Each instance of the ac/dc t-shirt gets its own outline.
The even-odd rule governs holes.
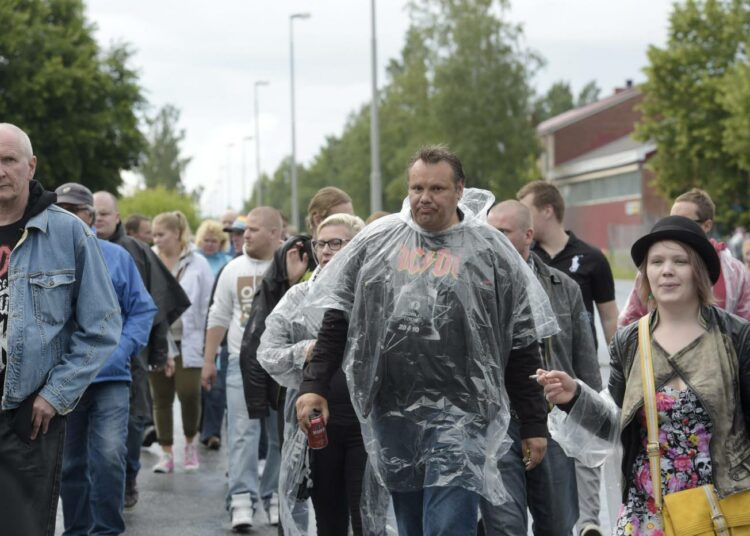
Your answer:
[[[26,221],[22,219],[12,224],[4,226],[0,226],[0,344],[1,348],[0,373],[0,396],[2,396],[4,386],[5,374],[5,370],[7,362],[7,334],[9,311],[9,301],[10,293],[8,276],[10,257],[12,251],[22,236]]]

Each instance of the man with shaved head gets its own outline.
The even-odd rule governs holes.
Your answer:
[[[53,535],[59,492],[66,421],[62,416],[71,413],[108,358],[117,348],[122,322],[117,297],[95,236],[82,221],[70,213],[53,205],[58,197],[33,179],[37,163],[28,135],[14,125],[0,122],[0,394],[3,400],[0,415],[0,520],[3,536]]]
[[[546,456],[539,466],[524,472],[522,460],[534,447],[533,443],[520,437],[518,420],[512,407],[512,419],[508,430],[514,444],[500,462],[499,467],[505,486],[513,499],[499,506],[494,506],[485,500],[481,501],[482,518],[487,534],[513,536],[527,533],[527,507],[532,513],[535,535],[571,534],[578,517],[578,501],[575,460],[566,456],[558,444],[552,439],[548,439]],[[487,222],[506,236],[525,261],[530,265],[548,296],[561,331],[552,337],[541,341],[544,366],[565,371],[585,382],[597,391],[601,390],[601,380],[595,347],[580,289],[572,279],[560,271],[547,265],[530,250],[534,235],[532,216],[528,208],[515,199],[496,204],[489,212]]]
[[[270,207],[257,207],[248,214],[244,234],[243,253],[226,265],[218,279],[208,317],[202,376],[203,388],[210,389],[217,376],[215,360],[220,343],[227,333],[229,355],[226,384],[228,437],[228,484],[227,503],[233,529],[243,530],[252,526],[253,514],[262,500],[265,511],[270,512],[272,494],[278,488],[279,448],[269,448],[262,479],[259,484],[258,465],[258,450],[261,432],[261,420],[249,418],[245,404],[239,357],[243,333],[253,304],[253,299],[281,241],[283,223],[278,211]],[[270,429],[275,429],[275,419],[270,415],[265,422]]]

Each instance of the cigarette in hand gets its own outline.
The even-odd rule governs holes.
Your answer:
[[[539,376],[538,374],[534,374],[529,376],[529,379],[533,380],[537,380]]]

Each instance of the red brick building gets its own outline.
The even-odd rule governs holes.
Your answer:
[[[606,251],[629,250],[630,244],[658,219],[668,213],[668,204],[648,185],[653,174],[644,166],[655,150],[655,144],[635,141],[631,136],[641,113],[636,109],[643,96],[637,89],[629,84],[627,88],[618,90],[612,95],[594,103],[571,110],[541,123],[536,129],[543,146],[543,152],[540,162],[543,177],[557,185],[566,201],[565,226],[586,241]]]

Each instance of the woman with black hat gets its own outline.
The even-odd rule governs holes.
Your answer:
[[[606,396],[602,396],[560,371],[538,371],[537,381],[543,385],[547,399],[568,413],[568,420],[580,425],[577,442],[581,452],[595,449],[579,436],[582,428],[597,438],[622,443],[623,503],[614,533],[618,535],[662,535],[664,526],[661,509],[661,496],[711,484],[720,499],[750,489],[750,324],[714,306],[711,286],[720,278],[721,266],[717,255],[699,224],[680,216],[671,216],[661,220],[632,246],[631,255],[643,278],[642,298],[649,303],[650,313],[643,319],[619,330],[610,346],[611,372]],[[649,458],[648,420],[653,423],[651,435],[654,445]],[[653,485],[652,466],[655,475],[660,474],[660,485]],[[653,409],[649,411],[650,400],[656,400]]]

